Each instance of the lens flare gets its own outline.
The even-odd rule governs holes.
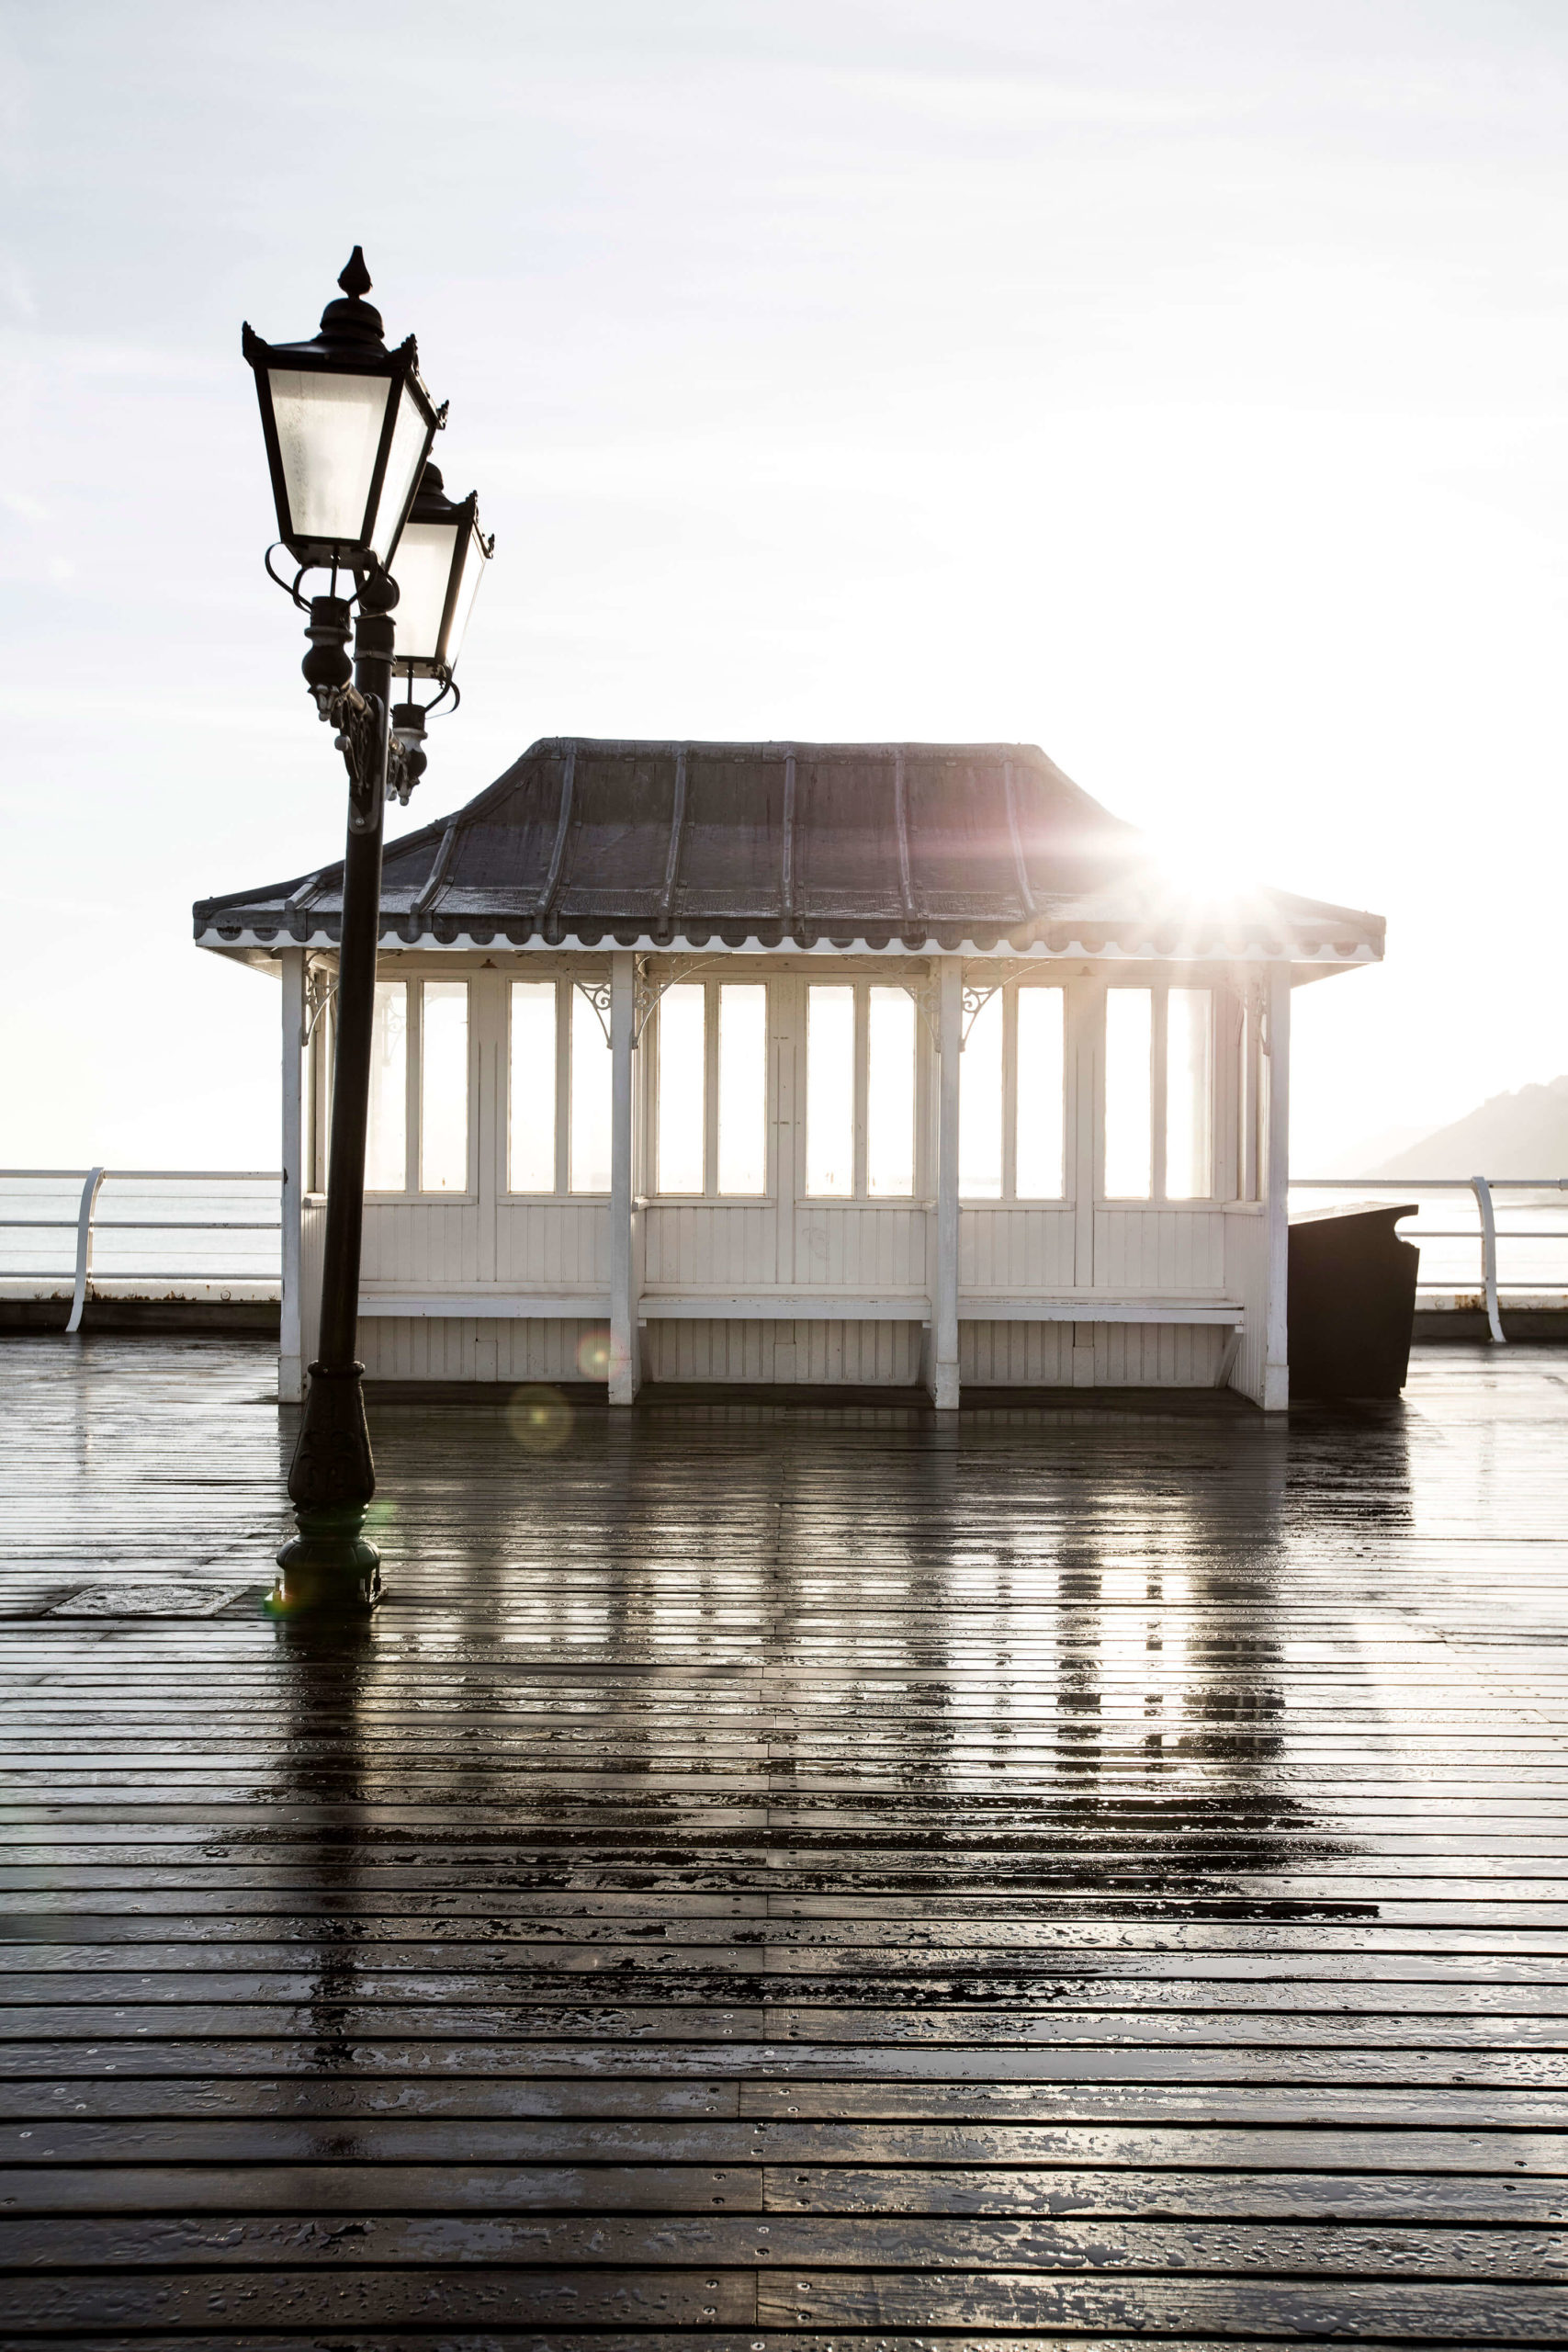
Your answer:
[[[570,1406],[558,1389],[540,1385],[525,1385],[515,1390],[507,1404],[507,1419],[513,1439],[524,1451],[537,1454],[552,1453],[567,1442],[573,1422]]]
[[[576,1358],[579,1373],[585,1380],[601,1381],[608,1380],[613,1359],[613,1348],[610,1331],[605,1328],[598,1328],[584,1333],[579,1342]]]

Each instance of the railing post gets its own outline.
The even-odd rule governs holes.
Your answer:
[[[1491,1342],[1499,1344],[1506,1342],[1500,1318],[1497,1286],[1496,1237],[1493,1202],[1488,1180],[1479,1175],[1469,1180],[1477,1198],[1481,1219],[1482,1267]]]
[[[93,1232],[93,1216],[97,1194],[106,1174],[104,1167],[96,1167],[88,1171],[82,1193],[77,1226],[77,1242],[73,1302],[66,1328],[67,1336],[78,1334],[81,1326],[92,1261]]]

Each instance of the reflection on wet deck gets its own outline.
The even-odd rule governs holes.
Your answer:
[[[378,1401],[389,1600],[369,1629],[334,1635],[260,1616],[288,1446],[263,1351],[222,1343],[96,1340],[6,1346],[5,1724],[6,2048],[0,2054],[0,2324],[12,2342],[656,2346],[689,2335],[740,2347],[1289,2341],[1539,2345],[1568,2340],[1568,1915],[1562,1896],[1568,1355],[1428,1350],[1401,1411],[1269,1423],[1214,1396],[970,1409],[944,1426],[917,1404],[784,1405],[650,1394],[632,1415]]]

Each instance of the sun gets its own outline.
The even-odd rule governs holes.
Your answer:
[[[1253,893],[1261,886],[1256,870],[1239,846],[1210,834],[1152,829],[1147,836],[1153,867],[1176,896],[1192,899],[1226,899]]]

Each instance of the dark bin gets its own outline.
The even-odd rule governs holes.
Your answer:
[[[1398,1397],[1406,1379],[1413,1327],[1419,1251],[1395,1233],[1396,1220],[1416,1213],[1416,1204],[1359,1204],[1349,1207],[1305,1211],[1290,1218],[1288,1255],[1288,1351],[1291,1399],[1352,1397],[1372,1399]]]

